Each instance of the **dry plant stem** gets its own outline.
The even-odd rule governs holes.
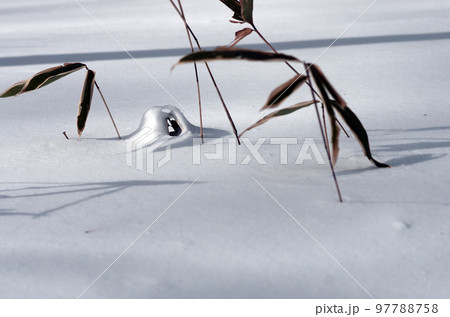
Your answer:
[[[339,120],[336,118],[336,121],[340,127],[344,132],[346,134],[347,138],[350,138],[349,134],[347,132]],[[322,107],[323,109],[323,104]]]
[[[329,140],[327,130],[325,114],[323,102],[321,107],[322,113],[322,119],[324,127],[324,131],[327,144],[327,148],[330,149]]]
[[[205,61],[204,63],[207,69],[211,79],[219,97],[232,128],[234,134],[236,138],[239,145],[241,144],[239,138],[238,133],[233,120],[229,112],[221,93],[218,87],[214,77],[210,68],[207,62]],[[183,13],[178,9],[173,1],[174,0],[169,0],[174,8],[181,18],[185,24],[185,26],[189,31],[189,32],[192,36],[199,50],[202,50],[198,40],[189,25],[188,25]]]
[[[250,24],[254,30],[263,41],[264,42],[276,53],[278,53],[278,52],[265,38],[259,31],[254,24]],[[317,92],[313,87],[311,83],[307,81],[306,83],[312,90],[315,95],[321,99],[320,95]],[[299,76],[300,76],[300,74],[289,62],[285,61],[285,64]],[[336,120],[339,125],[342,129],[348,138],[350,137],[349,135],[337,118],[336,119]],[[322,120],[324,120],[325,130],[326,132],[326,126],[325,119]],[[323,108],[323,102],[322,104],[322,110]],[[328,141],[328,136],[327,138],[327,143]]]
[[[232,127],[233,133],[235,134],[237,141],[239,145],[241,144],[240,141],[237,130],[230,114],[227,107],[226,106],[223,98],[221,93],[213,76],[209,66],[207,62],[205,62],[205,65],[209,73],[214,86],[215,86],[216,90],[221,101],[224,107],[224,109]]]
[[[278,52],[265,38],[259,31],[254,24],[251,24],[251,25],[254,30],[263,41],[276,53],[278,53]],[[285,64],[290,68],[298,75],[300,75],[300,74],[289,62],[285,61]]]
[[[314,93],[311,88],[311,92],[314,103],[315,109],[321,132],[324,143],[325,151],[326,151],[329,163],[332,173],[333,178],[335,183],[338,196],[341,203],[343,202],[339,186],[332,162],[330,152],[329,153],[328,139],[325,139],[325,134],[322,125],[316,98]],[[303,65],[305,66],[306,74],[307,77],[309,82],[312,83],[308,68],[307,67],[306,63]]]
[[[202,116],[201,99],[200,87],[198,74],[197,65],[198,64],[194,63],[195,75],[196,75],[197,91],[198,98],[199,104],[199,111],[200,129],[200,136],[202,141],[202,145],[204,143],[203,126]]]
[[[199,109],[200,130],[200,135],[202,142],[203,144],[204,142],[203,129],[202,117],[201,98],[200,86],[199,81],[198,71],[196,62],[194,62],[194,68],[196,80]],[[182,19],[185,25],[185,27],[187,35],[191,49],[191,52],[194,52],[194,48],[192,42],[191,35],[190,35],[183,8],[181,2],[181,0],[178,0],[179,7],[181,14]],[[173,5],[175,4],[171,1]]]
[[[114,120],[108,106],[104,97],[96,81],[94,81],[95,86],[97,89],[104,103],[108,113],[111,119],[117,134],[119,139],[121,139],[121,137],[118,130]]]
[[[240,141],[236,127],[223,98],[219,88],[218,87],[214,77],[210,68],[207,62],[205,61],[204,63],[206,67],[217,93],[222,104],[225,112],[231,125],[234,134],[236,138],[239,145],[241,144]],[[201,47],[198,41],[194,35],[193,36],[196,41],[199,50],[201,50]],[[191,29],[189,27],[189,29],[192,35],[193,34]]]

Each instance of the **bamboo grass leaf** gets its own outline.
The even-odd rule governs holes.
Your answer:
[[[297,75],[288,81],[279,86],[275,89],[272,92],[269,96],[265,104],[261,110],[269,108],[274,108],[276,107],[289,96],[297,89],[306,81],[307,77],[302,75]]]
[[[340,129],[337,124],[336,119],[335,113],[333,107],[333,105],[330,98],[324,82],[324,75],[316,65],[312,64],[306,64],[311,70],[312,75],[317,87],[319,88],[319,92],[325,105],[325,107],[329,116],[330,123],[331,127],[332,137],[331,136],[332,142],[332,162],[334,166],[336,164],[339,152],[339,135]]]
[[[241,30],[236,32],[235,34],[235,38],[229,45],[230,48],[232,48],[239,42],[247,36],[251,34],[253,31],[253,29],[249,28],[245,28]]]
[[[10,87],[0,95],[0,97],[7,97],[16,96],[23,93],[41,88],[69,74],[86,67],[86,65],[81,63],[65,63],[65,64],[58,66],[46,69],[34,75],[30,79],[26,80],[16,83]]]
[[[67,63],[60,66],[53,67],[42,71],[34,75],[34,76],[27,80],[24,86],[20,92],[20,94],[25,92],[30,91],[41,88],[63,77],[81,69],[85,67],[85,64],[79,63]]]
[[[239,136],[240,137],[246,132],[254,128],[263,124],[271,119],[276,117],[281,116],[287,115],[298,110],[306,107],[309,106],[315,102],[313,101],[305,101],[307,102],[302,102],[286,108],[272,112],[256,122],[256,123],[245,129]]]
[[[334,100],[336,100],[338,104],[343,105],[343,107],[346,107],[347,105],[345,101],[331,84],[322,71],[319,66],[318,66],[314,64],[308,64],[311,68],[317,75],[322,83]]]
[[[369,141],[367,133],[364,127],[359,119],[353,111],[348,107],[346,103],[343,99],[337,92],[325,76],[319,67],[315,65],[309,65],[312,71],[316,73],[316,75],[323,86],[321,87],[324,89],[326,88],[333,97],[334,101],[328,98],[328,101],[332,107],[334,107],[350,128],[360,144],[365,154],[370,161],[376,166],[380,168],[386,168],[391,166],[384,163],[379,162],[373,158],[371,153]],[[320,91],[322,90],[318,85]]]
[[[241,15],[244,21],[250,24],[251,25],[253,25],[253,0],[241,0]]]
[[[331,115],[330,117],[332,132],[332,158],[333,166],[335,166],[338,158],[339,150],[339,139],[340,129],[337,123],[335,115],[332,119]]]
[[[244,22],[244,21],[241,14],[241,4],[239,1],[233,0],[219,0],[223,3],[234,12],[234,14],[232,18],[237,20],[240,21]]]
[[[299,61],[298,59],[292,56],[279,53],[274,53],[256,50],[243,49],[229,48],[220,47],[212,51],[197,51],[193,53],[188,54],[181,58],[177,64],[172,67],[172,69],[178,64],[201,61],[214,60],[230,60],[234,59],[239,60],[262,61]]]
[[[78,133],[80,137],[85,127],[86,122],[92,102],[93,92],[95,81],[95,72],[89,69],[86,76],[82,91],[78,110],[77,121]]]
[[[362,148],[365,154],[372,163],[376,166],[380,168],[387,168],[392,166],[387,164],[379,162],[373,158],[371,152],[367,133],[359,119],[353,111],[347,106],[343,107],[336,101],[332,101],[336,104],[335,108],[350,128],[356,137]]]
[[[13,85],[4,91],[0,96],[0,98],[4,98],[8,97],[15,96],[20,93],[26,82],[26,80],[20,82],[18,82]]]

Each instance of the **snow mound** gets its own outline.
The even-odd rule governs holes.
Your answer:
[[[182,146],[199,134],[199,127],[191,124],[177,107],[170,105],[152,107],[146,111],[143,116],[138,129],[127,138],[127,142],[133,143],[133,147],[137,149],[150,146],[155,149],[159,148],[163,145],[167,146],[176,144]]]

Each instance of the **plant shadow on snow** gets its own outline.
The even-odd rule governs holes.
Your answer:
[[[407,166],[410,165],[414,165],[418,163],[422,163],[428,161],[440,158],[446,155],[444,154],[417,154],[415,155],[409,155],[405,156],[395,159],[389,160],[388,162],[392,167],[405,165]]]
[[[446,154],[426,153],[422,154],[405,155],[394,159],[392,159],[385,162],[394,168],[401,166],[408,166],[433,160],[446,156]],[[441,148],[450,147],[450,142],[422,142],[418,143],[404,144],[391,145],[387,146],[377,151],[391,151],[395,152],[422,149],[426,149]],[[336,174],[341,176],[345,175],[349,175],[361,173],[371,170],[375,170],[377,169],[371,166],[366,168],[360,169],[355,169],[342,171],[338,171]]]
[[[377,151],[394,152],[426,150],[433,150],[443,148],[450,148],[450,138],[429,138],[427,142],[423,139],[427,139],[425,135],[420,138],[400,138],[400,140],[409,140],[409,143],[388,144],[377,147]],[[410,165],[442,157],[447,154],[439,154],[434,151],[431,153],[424,153],[406,156],[393,160],[393,165]],[[386,132],[392,134],[411,132],[422,132],[444,130],[450,130],[450,126],[431,126],[433,127],[420,128],[387,130]],[[417,140],[418,141],[410,142],[413,140]]]
[[[367,131],[371,131],[384,132],[391,133],[395,133],[414,132],[424,132],[431,131],[446,130],[450,130],[450,126],[433,126],[431,127],[418,128],[402,129],[372,129]]]
[[[397,144],[387,145],[383,146],[378,149],[379,151],[396,152],[402,151],[423,150],[431,149],[444,148],[449,148],[450,146],[450,141],[439,141],[437,142],[432,141],[428,142],[418,142],[402,144]]]
[[[442,40],[450,38],[450,32],[413,34],[402,34],[341,38],[334,43],[336,38],[295,41],[276,42],[272,43],[278,50],[301,49],[329,47],[331,43],[335,47],[340,46],[391,43],[409,42]],[[0,57],[0,67],[25,65],[63,63],[69,61],[81,61],[85,62],[103,60],[121,60],[130,58],[126,52],[118,51],[111,51],[107,52],[72,53],[45,55],[15,56]],[[183,56],[189,48],[173,48],[169,49],[132,50],[128,52],[136,59],[143,58],[155,58],[173,56]],[[247,44],[241,46],[245,48],[263,50],[266,49],[265,44]],[[211,50],[216,47],[203,47],[204,50]]]
[[[123,191],[129,188],[147,186],[170,185],[176,185],[191,184],[192,180],[182,181],[169,181],[132,180],[128,181],[104,182],[71,183],[71,184],[45,183],[0,183],[8,185],[19,184],[28,184],[30,185],[22,188],[0,190],[1,193],[10,192],[19,194],[7,195],[1,195],[0,199],[23,199],[41,197],[48,197],[65,194],[69,194],[85,192],[90,194],[89,196],[74,200],[60,205],[56,207],[44,210],[40,212],[15,212],[11,209],[0,209],[0,216],[29,216],[34,218],[38,218],[90,200]],[[35,193],[29,194],[25,193],[21,194],[20,192],[29,190],[36,191],[43,191],[40,193]]]
[[[450,148],[450,140],[447,138],[439,139],[433,138],[434,141],[424,141],[419,138],[417,142],[390,144],[375,147],[377,152],[394,152],[398,153],[404,151],[408,151],[433,150],[441,148]],[[387,161],[386,163],[393,167],[404,166],[408,166],[417,164],[441,158],[447,155],[443,153],[437,153],[434,151],[431,153],[426,153],[406,155],[393,159]],[[372,132],[382,132],[388,134],[402,134],[410,132],[422,132],[446,130],[450,130],[450,126],[431,126],[431,127],[403,129],[371,129]],[[339,171],[338,170],[337,175],[349,175],[356,174],[372,170],[376,170],[376,168],[370,167],[366,167],[368,168]],[[403,137],[398,140],[404,140],[408,138]]]
[[[394,168],[401,166],[408,166],[413,165],[440,158],[446,156],[446,154],[437,154],[424,154],[406,155],[395,159],[394,158],[385,162]],[[377,170],[377,168],[371,166],[366,168],[360,169],[356,169],[340,171],[336,172],[336,175],[340,176],[356,174],[362,173],[371,170]]]

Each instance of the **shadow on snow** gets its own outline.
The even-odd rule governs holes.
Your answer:
[[[146,58],[167,57],[182,56],[190,52],[190,48],[184,48],[159,49],[141,50],[131,50],[127,52],[121,51],[98,52],[82,53],[71,53],[47,55],[14,56],[4,57],[0,57],[0,67],[39,64],[48,64],[63,63],[71,61],[89,62],[90,61],[119,60],[130,59],[129,53],[134,59]],[[332,43],[333,47],[340,46],[360,45],[390,43],[412,42],[425,41],[446,40],[450,40],[450,32],[443,32],[439,33],[406,34],[388,35],[345,38],[340,38],[333,45],[334,39],[325,39],[278,42],[273,43],[274,47],[280,50],[318,48],[329,47]],[[247,44],[240,47],[251,49],[266,50],[268,47],[264,44]],[[210,50],[216,48],[214,47],[206,47],[203,49]]]
[[[15,212],[10,209],[0,209],[0,216],[29,216],[35,218],[43,217],[68,207],[74,206],[87,201],[104,196],[113,194],[130,188],[146,186],[171,185],[191,184],[193,181],[146,181],[132,180],[130,181],[104,182],[72,183],[67,184],[47,183],[0,183],[4,185],[13,184],[36,184],[16,189],[8,189],[0,190],[0,199],[23,199],[39,197],[52,197],[58,195],[87,192],[88,196],[68,202],[53,208],[47,209],[37,213],[29,212]],[[27,190],[40,191],[40,193],[20,193]]]

